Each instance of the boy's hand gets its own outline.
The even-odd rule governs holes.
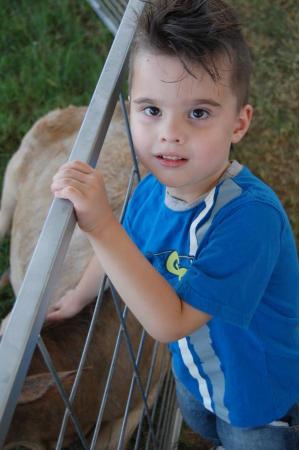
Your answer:
[[[111,220],[115,220],[112,210],[109,204],[102,176],[99,172],[88,165],[80,161],[72,161],[62,165],[53,178],[51,189],[55,197],[67,199],[72,202],[76,213],[78,224],[82,230],[88,233],[95,230],[101,231],[109,224]]]
[[[65,295],[55,304],[50,307],[48,313],[46,317],[46,322],[51,323],[58,322],[73,317],[81,311],[85,305],[81,302],[79,298],[77,298],[75,289],[70,289],[72,290],[67,291]]]

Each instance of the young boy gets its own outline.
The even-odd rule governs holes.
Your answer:
[[[222,0],[157,0],[148,3],[140,20],[131,55],[130,96],[130,119],[134,143],[140,159],[150,172],[138,186],[132,198],[123,227],[116,220],[108,203],[101,175],[86,164],[77,161],[64,164],[53,178],[52,190],[56,197],[69,199],[73,203],[80,228],[87,234],[96,255],[77,287],[59,301],[47,319],[57,320],[71,316],[76,313],[95,297],[100,274],[106,272],[122,298],[148,332],[156,339],[170,343],[179,404],[186,422],[198,433],[229,450],[294,450],[299,448],[299,325],[298,264],[294,240],[286,214],[273,191],[243,166],[229,159],[231,145],[238,143],[247,132],[252,116],[252,108],[248,103],[250,68],[249,52],[233,12]]]

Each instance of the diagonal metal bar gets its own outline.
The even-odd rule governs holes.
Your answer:
[[[38,347],[41,353],[50,373],[51,373],[61,397],[65,405],[68,410],[76,430],[84,449],[88,450],[88,445],[83,432],[81,430],[79,421],[77,417],[72,408],[72,406],[69,401],[68,396],[64,389],[60,379],[56,371],[50,356],[42,339],[39,335],[38,343]]]
[[[133,372],[133,377],[132,375],[131,383],[128,396],[127,398],[127,402],[122,423],[122,425],[119,437],[117,449],[115,450],[120,450],[122,449],[125,433],[128,416],[129,415],[131,402],[137,377],[135,372]],[[136,367],[138,367],[141,358],[145,337],[145,330],[143,328],[136,359],[135,361]]]
[[[95,12],[102,21],[113,34],[116,34],[120,21],[120,17],[121,17],[126,7],[127,1],[120,1],[116,2],[112,0],[110,2],[113,3],[113,6],[117,5],[118,11],[114,11],[109,4],[109,0],[107,1],[91,0],[86,0],[91,6]]]
[[[161,449],[169,449],[170,431],[174,405],[175,401],[174,392],[174,385],[172,377],[171,377],[169,382],[169,386],[166,404],[165,408],[166,414],[163,415],[163,420],[161,437],[160,446]]]
[[[107,276],[105,276],[102,283],[97,299],[91,322],[86,339],[84,345],[77,372],[71,391],[70,395],[69,402],[72,405],[74,401],[77,391],[86,360],[89,347],[93,336],[96,323],[103,301],[103,297],[105,289],[105,285],[107,280]],[[70,414],[70,410],[66,408],[62,423],[57,442],[55,449],[59,450],[62,448],[64,436],[66,428]]]
[[[0,344],[0,448],[3,446],[7,432],[23,383],[50,301],[52,289],[58,280],[63,260],[75,226],[75,217],[70,202],[59,199],[54,201],[51,207],[26,274],[18,296],[9,322]],[[125,69],[129,48],[136,29],[136,19],[142,11],[144,4],[141,0],[130,0],[112,46],[89,106],[84,120],[71,154],[70,160],[78,159],[95,166],[116,102]]]
[[[160,381],[157,390],[156,398],[152,409],[151,417],[151,421],[154,423],[158,420],[163,411],[164,410],[160,407],[159,409],[160,397],[161,393],[165,384],[165,380],[161,376]],[[166,359],[166,355],[164,352],[164,357],[162,361],[160,373],[162,374],[167,368]],[[146,442],[145,450],[149,450],[150,443],[151,439],[151,434],[148,434],[148,436]],[[156,432],[157,436],[158,436],[157,430]]]
[[[163,388],[163,392],[161,401],[160,410],[161,411],[166,411],[167,409],[167,404],[170,385],[170,378],[171,376],[170,371],[168,371]],[[159,442],[161,442],[162,436],[163,425],[165,424],[165,415],[161,413],[160,413],[157,426],[157,434]],[[159,446],[159,450],[161,449],[161,446]]]
[[[144,403],[145,411],[148,421],[149,428],[149,432],[151,433],[154,446],[154,450],[158,448],[158,444],[156,436],[151,418],[150,412],[148,407],[144,389],[139,372],[138,368],[135,361],[134,354],[128,332],[124,321],[122,315],[120,305],[120,298],[117,292],[112,284],[110,283],[114,302],[117,313],[122,326],[124,330],[124,334],[128,352],[131,359],[131,362],[133,366],[134,373],[136,374],[136,378],[139,389]],[[127,307],[124,308],[127,309]]]
[[[110,0],[110,2],[107,2],[106,6],[107,10],[111,15],[113,18],[114,16],[116,23],[118,20],[118,18],[122,16],[123,12],[123,8],[120,4],[120,3],[113,0]]]
[[[138,162],[134,146],[130,127],[129,122],[128,115],[123,94],[121,93],[119,97],[120,103],[121,108],[125,122],[126,130],[129,144],[133,161],[135,170],[137,175],[137,177],[138,183],[141,179]]]
[[[120,216],[119,220],[121,224],[122,223],[126,212],[130,197],[134,186],[135,180],[135,179],[137,176],[136,169],[133,167],[132,171],[131,171],[129,184],[124,201]]]
[[[145,390],[146,399],[148,397],[151,385],[154,368],[156,363],[158,347],[159,347],[159,343],[156,341],[154,345],[154,349],[153,349],[151,362]],[[138,450],[141,438],[142,429],[145,413],[145,408],[144,406],[142,413],[139,423],[134,448],[134,450]]]
[[[94,450],[96,446],[99,433],[103,417],[104,412],[108,398],[109,392],[116,363],[120,345],[121,341],[121,337],[124,329],[120,326],[118,332],[110,366],[109,371],[106,382],[99,411],[90,447],[90,450]],[[123,315],[124,321],[127,314],[127,309],[124,309]]]
[[[154,421],[156,430],[156,434],[159,445],[158,449],[160,450],[161,448],[161,440],[163,436],[161,424],[162,424],[166,409],[166,402],[167,392],[166,392],[168,384],[168,378],[169,372],[167,372],[166,376],[167,377],[162,380],[161,381],[161,385],[160,394],[158,398],[157,396],[157,401],[153,408],[152,419]],[[148,439],[147,441],[146,450],[150,449],[149,448],[150,440]]]
[[[175,450],[178,448],[178,444],[182,426],[183,420],[182,415],[177,405],[175,412],[175,414],[173,424],[171,439],[170,444],[170,448]]]

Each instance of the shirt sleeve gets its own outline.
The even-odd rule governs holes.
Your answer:
[[[253,315],[267,288],[280,251],[280,239],[282,228],[282,220],[279,212],[276,208],[262,202],[253,201],[242,205],[221,216],[215,218],[205,245],[195,258],[191,267],[182,280],[177,292],[183,301],[211,315],[238,326],[247,327],[252,319]]]

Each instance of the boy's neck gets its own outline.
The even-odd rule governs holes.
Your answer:
[[[185,210],[194,207],[204,200],[211,190],[225,179],[234,177],[242,170],[243,166],[236,160],[231,160],[233,161],[229,161],[228,165],[224,171],[214,184],[208,191],[204,193],[199,195],[191,201],[187,201],[174,195],[168,187],[166,187],[165,200],[165,204],[172,209],[177,210]]]
[[[218,175],[207,187],[207,184],[202,192],[197,192],[192,195],[192,192],[188,193],[188,196],[178,195],[176,193],[176,189],[171,188],[166,186],[166,189],[169,195],[173,198],[179,201],[181,201],[187,204],[193,204],[194,202],[198,202],[198,200],[204,198],[219,182],[227,171],[231,164],[231,161],[228,161],[224,169]]]

